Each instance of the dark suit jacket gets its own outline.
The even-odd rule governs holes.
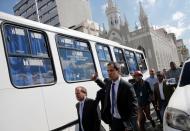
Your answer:
[[[150,104],[152,96],[153,96],[153,93],[148,82],[143,80],[142,83],[137,82],[135,83],[134,83],[133,87],[134,85],[135,92],[137,96],[139,106],[142,107]],[[142,92],[142,98],[140,95]]]
[[[100,131],[101,118],[100,117],[99,108],[95,102],[94,100],[87,98],[86,98],[84,102],[83,110],[82,121],[83,126],[84,130],[85,131]],[[79,120],[78,118],[79,124],[79,131],[81,131],[80,119],[79,110],[79,101],[76,105],[78,116]]]
[[[130,127],[131,125],[130,119],[133,117],[136,117],[137,113],[137,98],[134,89],[132,85],[121,78],[120,81],[117,94],[117,105],[118,111],[124,123],[124,126]],[[104,82],[99,79],[97,79],[96,82],[101,88],[106,89],[106,93],[105,98],[104,107],[102,115],[102,119],[105,123],[110,124],[111,124],[112,116],[110,111],[111,107],[110,96],[110,92],[112,81],[109,79],[104,80]]]
[[[166,85],[166,80],[163,80],[163,91],[165,98],[166,102],[168,103],[170,98],[173,93],[175,89],[175,87],[170,86]],[[160,102],[161,98],[160,94],[159,85],[157,82],[154,86],[155,87],[154,90],[155,99],[157,106],[160,106]]]

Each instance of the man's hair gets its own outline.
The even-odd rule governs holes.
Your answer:
[[[79,86],[75,88],[80,88],[81,92],[85,94],[86,94],[87,97],[87,92],[86,88],[82,86]]]
[[[176,62],[172,61],[171,60],[170,65],[173,64],[175,65],[175,63]]]
[[[159,76],[164,76],[163,72],[161,71],[157,71],[156,75]]]
[[[120,64],[119,64],[115,62],[110,62],[106,65],[108,66],[113,65],[114,69],[115,69],[120,72],[121,72],[121,68]]]
[[[156,69],[152,68],[148,71],[153,72],[155,72],[155,70]]]

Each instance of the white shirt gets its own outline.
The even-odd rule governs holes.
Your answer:
[[[114,102],[115,104],[114,104],[114,114],[113,114],[113,117],[118,118],[118,119],[121,119],[121,117],[118,111],[118,109],[117,109],[117,94],[118,94],[119,83],[120,83],[120,77],[118,78],[118,80],[116,80],[115,82],[113,80],[112,83],[115,83],[114,90],[115,91],[115,102]],[[111,87],[111,89],[110,89],[110,102],[111,102],[111,108],[110,108],[110,111],[112,113],[111,109],[112,109],[112,91],[111,91],[112,90],[112,87]],[[111,85],[112,86],[112,85]]]
[[[165,100],[165,97],[163,91],[163,80],[160,84],[159,82],[159,89],[161,100]]]
[[[154,84],[158,83],[158,81],[157,77],[153,76],[155,77],[151,77],[151,76],[146,79],[146,80],[149,84],[151,88],[151,89],[154,93]]]

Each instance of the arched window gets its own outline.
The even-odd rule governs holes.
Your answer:
[[[112,16],[111,19],[111,25],[114,25],[114,22]]]
[[[118,20],[116,16],[115,19],[115,24],[118,24]]]
[[[143,51],[143,52],[146,58],[146,53],[144,48],[142,46],[138,46],[137,49]]]

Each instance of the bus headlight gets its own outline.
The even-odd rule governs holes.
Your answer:
[[[190,131],[190,116],[186,113],[180,110],[174,108],[168,107],[166,110],[165,117],[167,125],[173,128],[180,130],[186,131]]]

